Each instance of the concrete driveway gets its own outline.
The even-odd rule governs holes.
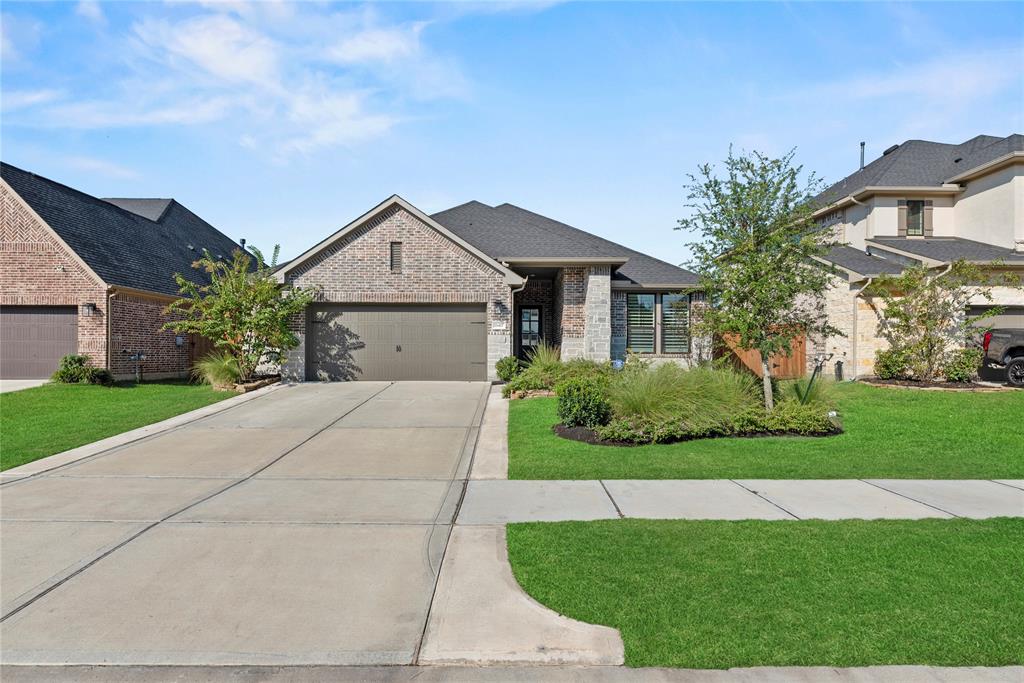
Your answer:
[[[482,383],[406,383],[315,384],[292,386],[165,433],[32,478],[6,483],[0,489],[3,621],[0,627],[4,663],[69,664],[408,664],[416,661],[442,556],[463,489],[489,387]]]

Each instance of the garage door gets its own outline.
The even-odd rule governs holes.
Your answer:
[[[77,309],[73,307],[31,306],[2,306],[0,310],[0,377],[7,379],[38,379],[48,377],[57,369],[61,356],[77,352]]]
[[[975,319],[975,322],[986,327],[999,328],[1024,329],[1024,307],[1018,306],[1006,306],[1000,315],[983,318],[979,317],[993,306],[972,306],[968,308],[968,316]]]
[[[311,307],[307,323],[307,380],[486,380],[486,313],[484,305],[349,305],[328,304]]]

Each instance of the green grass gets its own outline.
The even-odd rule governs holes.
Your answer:
[[[630,520],[517,524],[508,526],[508,546],[513,572],[524,589],[538,601],[569,617],[619,628],[624,640],[627,665],[708,668],[797,665],[850,666],[901,664],[1000,666],[1024,662],[1024,518],[983,520],[730,522]]]
[[[550,431],[557,420],[555,399],[543,398],[511,401],[509,421],[510,479],[633,479],[780,478],[931,478],[935,479],[1024,478],[1024,450],[1019,429],[1013,425],[1024,416],[1024,391],[989,393],[960,393],[890,389],[848,383],[835,388],[845,433],[831,437],[724,438],[632,447],[595,446],[562,439]]]
[[[206,385],[194,385],[179,381],[144,383],[140,385],[122,384],[112,387],[85,385],[49,384],[40,387],[0,394],[0,470],[6,470],[56,453],[162,420],[234,396],[229,392],[218,392]]]

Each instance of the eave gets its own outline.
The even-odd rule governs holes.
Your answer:
[[[952,196],[962,192],[964,188],[948,182],[940,186],[866,186],[836,201],[813,212],[812,217],[819,217],[837,209],[846,207],[852,204],[859,204],[864,199],[874,196]]]
[[[1017,163],[1024,163],[1024,151],[1014,151],[968,170],[961,173],[947,180],[947,183],[962,183],[967,181]]]

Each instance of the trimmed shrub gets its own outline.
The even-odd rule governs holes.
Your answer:
[[[810,435],[827,434],[835,431],[836,427],[828,415],[829,410],[826,405],[814,402],[804,403],[794,400],[786,400],[776,405],[774,410],[763,416],[761,427],[758,431],[780,434],[789,434]]]
[[[557,386],[557,412],[562,424],[568,427],[580,426],[594,428],[606,423],[610,416],[610,406],[604,395],[605,383],[597,378],[579,377],[565,381]]]
[[[604,380],[612,374],[611,363],[600,363],[584,359],[575,359],[565,363],[544,358],[536,359],[516,376],[506,383],[503,389],[503,393],[507,398],[512,392],[527,391],[554,391],[558,384],[570,379],[579,378],[594,378]]]
[[[192,369],[192,376],[197,381],[209,384],[220,389],[229,388],[241,379],[242,371],[237,358],[225,351],[213,351],[195,363]]]
[[[507,356],[502,358],[496,363],[495,368],[497,376],[503,381],[508,382],[522,372],[522,365],[519,359],[514,356]]]
[[[92,384],[106,386],[112,386],[114,382],[113,375],[105,368],[94,368],[87,365],[89,358],[84,355],[69,354],[61,358],[58,370],[50,377],[52,381],[61,383],[78,384]]]
[[[776,394],[776,401],[793,400],[804,404],[817,403],[828,405],[834,405],[834,381],[820,374],[813,384],[810,384],[810,378],[806,377],[779,383],[779,390]]]
[[[874,366],[876,376],[881,379],[906,379],[910,374],[910,366],[911,360],[910,353],[904,349],[895,347],[889,349],[876,351]]]
[[[945,358],[942,373],[946,380],[952,382],[970,382],[975,376],[983,361],[984,355],[982,350],[974,348],[961,348],[948,353]]]

